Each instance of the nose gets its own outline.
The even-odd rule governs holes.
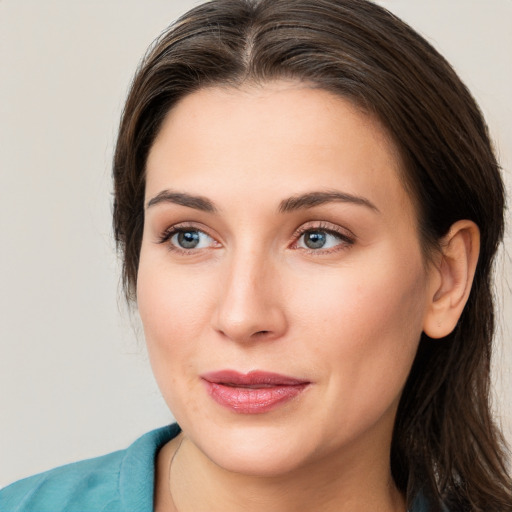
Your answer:
[[[245,255],[240,254],[229,262],[223,276],[223,282],[219,282],[219,298],[213,318],[213,328],[223,336],[233,341],[243,343],[267,340],[274,340],[280,338],[287,331],[287,319],[283,302],[280,297],[280,285],[278,277],[279,271],[272,263],[268,255],[262,254]]]

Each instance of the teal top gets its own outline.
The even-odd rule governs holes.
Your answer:
[[[16,482],[0,491],[0,512],[153,512],[155,457],[162,446],[180,433],[180,427],[175,424],[149,432],[141,437],[125,450],[117,451],[107,455],[63,466]],[[417,499],[410,512],[429,512],[426,503],[421,499]]]
[[[0,512],[153,512],[153,504],[155,457],[161,447],[179,433],[181,429],[176,424],[149,432],[141,437],[125,450],[117,451],[103,456],[66,465],[16,482],[0,491]]]

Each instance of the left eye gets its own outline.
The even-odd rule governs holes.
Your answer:
[[[181,229],[183,230],[178,230],[171,236],[169,240],[171,244],[181,249],[186,249],[186,250],[207,248],[214,244],[214,239],[202,231],[194,229]]]
[[[312,250],[319,249],[329,249],[335,247],[344,241],[341,235],[324,230],[316,230],[309,230],[304,232],[300,237],[297,244],[298,247]]]

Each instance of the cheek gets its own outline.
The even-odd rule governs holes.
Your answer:
[[[394,280],[388,273],[378,276],[361,273],[358,279],[347,279],[330,289],[329,300],[310,302],[316,305],[314,311],[309,311],[310,318],[316,315],[318,329],[310,330],[310,338],[316,340],[314,350],[308,347],[317,374],[325,376],[322,382],[323,401],[328,409],[339,411],[335,421],[325,421],[324,435],[335,442],[341,436],[352,436],[386,422],[391,431],[400,397],[416,353],[421,333],[422,305],[421,295],[422,279],[402,283],[401,289],[390,286]]]
[[[314,344],[313,360],[323,373],[329,376],[332,392],[346,394],[336,400],[348,400],[347,389],[353,389],[352,396],[371,401],[386,394],[388,403],[401,391],[409,372],[416,353],[422,329],[425,306],[425,275],[420,258],[411,258],[407,264],[385,264],[386,259],[382,256],[374,266],[368,262],[364,265],[344,268],[315,281],[315,287],[309,286],[308,290],[294,306],[303,343]]]
[[[177,343],[173,343],[183,336],[187,336],[203,327],[205,318],[211,308],[212,289],[209,283],[215,277],[203,272],[199,273],[185,268],[174,268],[165,262],[165,258],[148,256],[146,259],[143,252],[139,268],[137,286],[137,298],[138,308],[143,324],[148,343],[152,344],[172,344],[179,348]]]
[[[199,280],[186,272],[174,272],[168,268],[159,268],[158,264],[144,261],[141,257],[138,279],[137,292],[138,309],[142,321],[150,361],[157,382],[169,406],[173,407],[170,390],[185,388],[191,385],[191,377],[194,373],[187,370],[194,367],[198,353],[197,346],[209,324],[208,319],[211,309],[212,290],[203,277]]]

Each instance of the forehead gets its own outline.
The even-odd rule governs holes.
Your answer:
[[[239,89],[219,87],[205,88],[186,96],[169,112],[151,149],[147,163],[147,198],[170,186],[176,189],[194,187],[196,193],[207,194],[212,190],[217,190],[220,182],[228,185],[224,199],[229,200],[229,191],[239,197],[247,196],[247,192],[266,192],[266,197],[287,193],[303,193],[309,190],[342,188],[346,193],[373,195],[381,204],[389,201],[410,202],[407,194],[400,181],[401,163],[397,149],[381,123],[348,100],[327,91],[294,82],[277,82],[261,86],[250,86]]]

